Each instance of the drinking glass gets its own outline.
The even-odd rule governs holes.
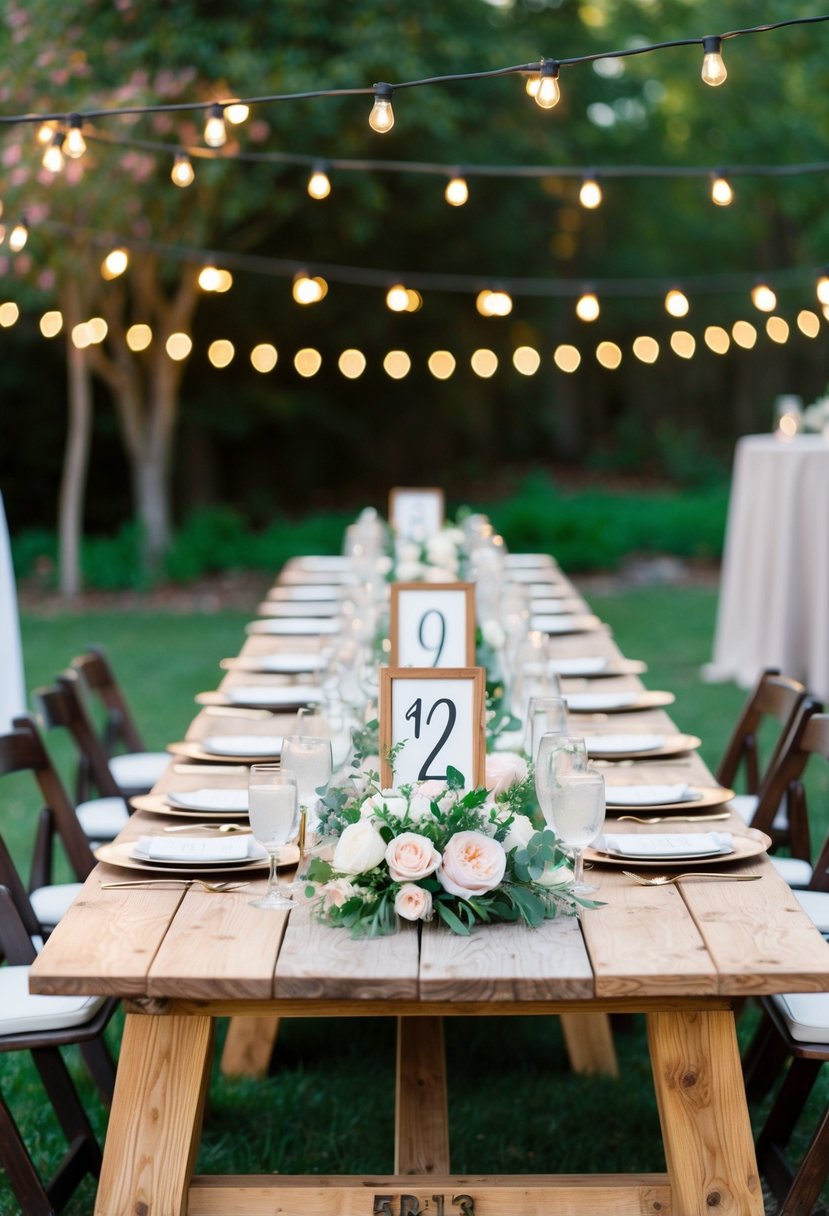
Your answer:
[[[534,763],[535,762],[541,738],[546,734],[567,735],[568,721],[566,701],[559,696],[531,696],[527,713],[525,736],[525,749]]]
[[[549,733],[541,736],[534,764],[535,786],[537,799],[545,821],[549,827],[553,828],[552,815],[553,790],[560,776],[567,773],[587,771],[587,752],[585,738],[561,733]]]
[[[283,738],[281,760],[286,769],[295,775],[299,804],[307,832],[309,814],[317,802],[319,790],[327,788],[331,778],[333,766],[331,740],[320,736],[306,735],[288,735]],[[301,835],[301,852],[304,842],[304,831]]]
[[[297,834],[299,823],[299,814],[296,776],[284,768],[272,765],[251,765],[248,782],[250,827],[256,841],[267,850],[270,864],[268,886],[264,896],[250,901],[252,906],[268,909],[291,908],[292,902],[279,891],[278,882],[279,849]]]
[[[577,894],[587,894],[596,890],[596,886],[585,883],[583,875],[584,851],[599,835],[605,816],[605,787],[603,774],[595,770],[588,769],[582,772],[558,772],[552,788],[551,811],[552,826],[562,844],[574,853],[574,878],[573,891]]]

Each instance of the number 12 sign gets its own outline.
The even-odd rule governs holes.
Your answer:
[[[484,721],[485,675],[483,668],[390,668],[381,669],[380,708],[381,786],[386,788],[430,780],[445,781],[450,766],[463,773],[468,788],[476,787],[485,781],[485,725]],[[393,769],[388,757],[394,752]]]
[[[474,585],[470,583],[433,583],[392,583],[390,611],[390,666],[395,667],[469,667],[475,663],[475,614]]]

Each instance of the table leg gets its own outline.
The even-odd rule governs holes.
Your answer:
[[[278,1033],[280,1018],[275,1015],[245,1017],[237,1016],[230,1019],[221,1057],[220,1068],[223,1075],[230,1077],[248,1077],[260,1079],[267,1075]]]
[[[113,1100],[95,1209],[96,1216],[136,1216],[139,1212],[161,1216],[185,1216],[188,1190],[198,1149],[210,1071],[213,1037],[213,1019],[205,1016],[157,1016],[128,1013],[125,1023]]]
[[[398,1017],[396,1078],[395,1161],[395,1174],[450,1174],[449,1140],[443,1019],[439,1017]]]
[[[763,1201],[743,1083],[733,1015],[730,1011],[660,1012],[648,1015],[648,1039],[668,1173],[672,1191],[674,1216],[709,1216],[714,1209],[733,1216],[763,1216]]]
[[[610,1018],[606,1013],[579,1013],[561,1013],[560,1019],[570,1065],[573,1071],[580,1074],[618,1077],[619,1072]]]

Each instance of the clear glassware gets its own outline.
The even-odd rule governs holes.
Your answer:
[[[535,762],[541,738],[547,734],[568,735],[568,718],[566,701],[559,696],[531,696],[527,713],[525,737],[525,749],[531,760]]]
[[[557,772],[552,787],[551,812],[552,827],[563,846],[572,851],[574,860],[574,878],[573,891],[578,894],[588,894],[596,890],[595,886],[585,882],[583,874],[585,849],[595,840],[601,830],[605,815],[605,786],[603,774],[594,769],[588,769],[584,771]]]
[[[248,815],[252,833],[257,842],[267,850],[270,863],[268,885],[265,895],[250,901],[252,906],[267,909],[283,909],[292,907],[292,900],[280,892],[278,881],[279,854],[281,847],[297,835],[299,824],[299,811],[296,776],[282,766],[266,765],[252,765],[249,771],[248,785],[249,805]]]
[[[534,775],[536,795],[544,818],[548,826],[552,827],[552,805],[553,791],[560,775],[573,772],[582,772],[587,770],[587,751],[585,738],[555,732],[541,736],[534,764]]]
[[[303,829],[300,834],[301,852],[307,852],[306,836],[314,830],[316,822],[315,810],[321,789],[324,793],[331,779],[333,768],[331,739],[325,737],[308,735],[290,735],[283,738],[281,757],[282,764],[295,775],[299,805],[302,817]]]

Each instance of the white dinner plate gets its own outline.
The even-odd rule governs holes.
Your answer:
[[[580,657],[552,658],[549,662],[549,668],[557,675],[567,677],[576,677],[597,676],[603,674],[607,670],[610,660],[604,656],[586,656]]]
[[[342,587],[338,584],[323,584],[307,584],[277,585],[268,594],[268,599],[279,601],[316,601],[339,600],[342,593]]]
[[[352,571],[353,565],[351,558],[343,555],[308,555],[293,559],[290,564],[292,568],[314,572],[341,571]]]
[[[331,618],[338,617],[342,612],[342,602],[329,600],[321,601],[286,601],[269,599],[259,605],[257,610],[260,616],[282,618],[295,618],[298,612],[309,618]]]
[[[764,833],[754,829],[746,829],[738,835],[732,837],[732,850],[728,852],[680,857],[673,855],[669,857],[649,857],[634,858],[627,856],[623,857],[601,851],[598,847],[588,847],[584,854],[585,861],[593,865],[604,865],[629,868],[634,867],[638,870],[643,867],[658,869],[685,868],[690,860],[695,866],[731,864],[762,855],[771,846],[771,838]]]
[[[641,690],[616,693],[607,692],[585,693],[563,693],[564,698],[567,702],[568,711],[575,713],[608,713],[645,710],[670,705],[676,700],[673,693],[660,690]]]
[[[597,616],[591,614],[577,615],[564,614],[556,615],[545,614],[531,617],[530,626],[532,630],[554,634],[560,634],[588,632],[600,629],[603,623]]]
[[[318,653],[287,652],[279,654],[251,655],[223,660],[222,667],[256,673],[273,674],[303,674],[321,671],[325,665],[323,657]]]
[[[223,690],[228,703],[233,705],[275,708],[295,707],[321,703],[323,699],[323,692],[318,686],[302,684],[276,686],[260,685],[234,685]]]
[[[301,617],[277,619],[275,618],[258,620],[250,623],[246,628],[248,633],[253,633],[284,636],[300,636],[330,634],[336,634],[341,628],[338,620],[330,618],[322,618],[310,619]]]
[[[732,833],[704,832],[626,834],[618,835],[606,834],[599,837],[593,846],[596,851],[628,861],[651,861],[672,862],[702,858],[714,858],[735,853]]]
[[[248,788],[219,788],[211,787],[188,791],[168,791],[164,796],[172,806],[208,813],[217,813],[242,814],[248,812]]]
[[[632,753],[655,751],[663,747],[666,741],[666,736],[658,734],[620,734],[606,735],[585,735],[585,744],[589,754],[601,752],[603,756],[617,754],[626,756]]]
[[[542,553],[508,553],[504,559],[504,565],[511,573],[519,569],[534,569],[549,567],[555,568],[555,562],[550,555]]]
[[[281,754],[283,740],[282,736],[264,736],[232,735],[230,736],[209,736],[201,740],[198,745],[202,751],[214,755],[239,757],[258,756],[278,758]]]
[[[692,802],[700,798],[700,791],[690,786],[686,783],[642,785],[614,785],[606,782],[606,802],[608,807],[629,808],[645,807]]]
[[[213,834],[209,836],[158,837],[147,835],[132,842],[130,857],[136,860],[150,862],[155,865],[191,865],[199,869],[206,868],[234,866],[244,867],[267,858],[267,851],[249,835],[222,837]],[[152,849],[158,850],[157,855],[153,855]]]

